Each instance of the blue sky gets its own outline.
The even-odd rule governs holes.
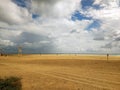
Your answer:
[[[22,7],[26,8],[27,6],[26,2],[24,1],[26,0],[12,0],[14,3],[21,7]]]
[[[83,19],[87,20],[91,20],[93,18],[89,17],[88,17],[80,13],[79,11],[75,11],[72,16],[71,18],[73,21],[78,20],[85,20]]]
[[[86,9],[93,6],[94,0],[83,0],[81,1],[82,7],[82,9]]]
[[[119,53],[120,49],[120,41],[119,43],[120,37],[120,33],[119,31],[120,27],[119,22],[120,24],[120,15],[119,17],[120,11],[119,0],[110,1],[106,0],[67,0],[69,1],[63,0],[5,0],[0,3],[0,48],[4,48],[6,52],[12,53],[16,53],[17,51],[17,47],[19,46],[23,46],[24,52],[22,53],[107,53],[109,48],[112,50],[108,52],[115,53]]]
[[[100,9],[99,5],[93,5],[94,1],[95,0],[83,0],[79,3],[83,6],[82,7],[83,10],[87,10],[88,8],[92,7],[96,9]],[[79,11],[76,11],[72,14],[71,18],[73,21],[78,20],[92,20],[92,17],[88,17],[84,15]],[[26,2],[30,0],[25,0],[27,1],[23,0],[14,0],[12,1],[20,7],[27,8],[27,3]],[[98,20],[94,20],[93,18],[93,23],[91,23],[87,28],[86,26],[86,30],[90,30],[92,28],[98,28],[100,25],[100,21]],[[39,17],[39,15],[35,13],[32,13],[32,18],[35,19]]]

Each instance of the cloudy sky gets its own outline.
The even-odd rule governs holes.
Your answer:
[[[17,49],[18,45],[23,47],[23,52],[26,53],[108,53],[106,52],[115,53],[120,53],[120,0],[0,0],[0,48],[4,48],[4,52],[11,53],[17,53]]]

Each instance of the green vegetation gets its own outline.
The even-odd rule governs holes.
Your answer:
[[[0,77],[0,90],[21,90],[22,89],[21,78],[15,77],[10,77],[2,79]]]

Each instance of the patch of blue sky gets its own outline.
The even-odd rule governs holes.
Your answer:
[[[27,2],[26,4],[27,0],[12,0],[14,3],[21,7],[27,7]]]
[[[32,14],[32,18],[35,19],[36,19],[40,16],[37,14]]]
[[[86,9],[92,6],[94,2],[94,0],[83,0],[81,1],[82,9]]]
[[[81,1],[82,9],[87,9],[91,7],[95,9],[99,9],[103,8],[99,5],[95,5],[93,4],[95,0],[83,0]]]
[[[71,17],[71,18],[73,21],[80,20],[91,20],[93,18],[91,17],[87,17],[79,12],[80,11],[76,11]]]
[[[93,21],[89,26],[84,29],[86,30],[90,30],[94,28],[95,28],[95,29],[100,27],[101,25],[101,21],[99,20],[93,20]]]

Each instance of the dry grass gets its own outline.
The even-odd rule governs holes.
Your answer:
[[[104,56],[95,55],[97,56],[91,55],[25,55],[21,56],[13,55],[14,56],[0,57],[0,77],[13,76],[21,77],[22,79],[22,85],[23,85],[22,89],[25,90],[120,90],[120,56],[111,56],[109,57],[109,61],[106,60],[106,56],[102,55]]]

